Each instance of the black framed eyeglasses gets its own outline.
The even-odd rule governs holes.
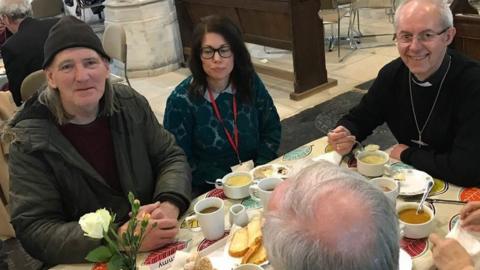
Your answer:
[[[206,59],[212,59],[217,51],[219,55],[219,56],[223,58],[227,58],[231,57],[233,53],[229,45],[224,45],[216,49],[209,46],[203,47],[201,49],[201,58]]]
[[[433,40],[436,37],[445,33],[450,27],[450,25],[442,30],[438,32],[437,32],[430,30],[424,31],[420,33],[415,35],[411,33],[406,32],[398,34],[399,35],[395,34],[394,33],[393,40],[395,40],[399,43],[408,44],[412,42],[414,37],[415,38],[420,42],[429,42]]]

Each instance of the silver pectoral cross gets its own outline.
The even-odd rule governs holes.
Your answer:
[[[412,138],[411,142],[412,142],[419,145],[420,149],[423,146],[428,146],[428,144],[422,141],[422,138],[420,133],[419,135],[418,140],[413,140]]]

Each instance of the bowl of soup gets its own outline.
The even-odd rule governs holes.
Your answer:
[[[253,183],[253,176],[248,172],[233,172],[226,175],[221,179],[217,179],[215,184],[216,188],[223,189],[225,196],[231,199],[242,199],[250,196],[249,190],[249,186]]]
[[[415,239],[427,238],[432,231],[434,227],[434,223],[435,215],[432,209],[424,204],[422,210],[417,215],[416,211],[419,204],[416,202],[409,202],[398,205],[396,209],[399,221],[403,228],[403,233],[404,237]]]
[[[375,177],[382,176],[384,172],[384,166],[388,163],[389,159],[389,155],[385,152],[380,150],[369,151],[365,150],[357,153],[356,155],[357,165],[357,169],[359,173],[365,176],[371,177]]]

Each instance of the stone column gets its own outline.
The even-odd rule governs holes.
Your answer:
[[[107,0],[105,3],[105,28],[110,24],[121,24],[124,28],[126,32],[127,46],[127,66],[129,78],[155,76],[167,72],[178,69],[184,60],[174,0]]]

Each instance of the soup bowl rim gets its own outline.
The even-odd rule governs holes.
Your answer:
[[[387,152],[381,150],[369,151],[363,150],[365,151],[359,151],[355,156],[357,163],[362,163],[362,165],[373,166],[379,166],[379,165],[383,166],[383,165],[388,163],[390,157],[389,156]],[[386,159],[383,162],[379,163],[367,163],[361,160],[361,158],[370,155],[380,156]]]
[[[400,220],[399,212],[406,209],[411,209],[416,210],[418,206],[419,203],[415,202],[407,202],[409,203],[404,203],[399,205],[396,207],[396,211],[398,218],[399,221],[404,224],[409,226],[413,226],[415,227],[424,225],[429,223],[433,221],[435,217],[435,214],[433,210],[429,207],[425,205],[423,205],[423,209],[428,209],[427,211],[430,217],[426,222],[416,224],[407,222],[401,219]]]
[[[251,185],[254,181],[253,177],[250,173],[246,172],[231,172],[223,177],[222,181],[221,181],[224,186],[228,186],[228,188],[240,188]],[[247,176],[250,180],[249,182],[243,185],[229,185],[227,182],[230,177],[234,176],[236,175],[243,175]]]

